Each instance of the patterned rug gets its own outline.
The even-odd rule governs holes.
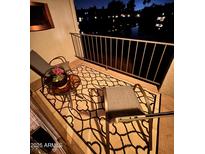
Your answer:
[[[76,96],[73,92],[71,96],[73,104],[72,107],[69,105],[69,101],[67,99],[63,104],[63,99],[59,96],[54,96],[47,93],[45,88],[43,95],[66,122],[83,141],[87,146],[93,153],[104,154],[105,152],[106,139],[105,116],[104,104],[101,98],[100,94],[91,95],[91,91],[108,86],[124,86],[124,85],[133,87],[133,85],[124,81],[115,78],[111,76],[97,71],[84,65],[81,65],[74,69],[73,68],[73,73],[78,75],[81,80],[81,85],[77,88],[77,92],[80,97]],[[148,120],[134,121],[121,123],[123,122],[114,123],[110,124],[110,153],[114,153],[141,154],[157,153],[158,120],[157,118],[153,120],[152,137],[152,150],[149,150],[149,146],[150,138],[149,133]],[[145,89],[145,93],[146,93],[149,99],[152,111],[155,113],[159,113],[160,99],[160,94],[149,91]],[[147,108],[145,104],[145,101],[142,96],[143,96],[139,89],[136,89],[135,92],[142,107],[144,111],[147,111]]]

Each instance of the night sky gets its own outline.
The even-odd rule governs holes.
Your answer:
[[[94,6],[96,6],[98,8],[102,8],[104,6],[106,8],[108,3],[112,1],[113,0],[74,0],[76,8],[79,9],[84,8],[88,8]],[[145,5],[143,4],[143,0],[135,0],[135,10],[139,10],[144,8],[146,6],[150,6],[154,3],[157,4],[161,4],[170,3],[174,1],[175,0],[151,0],[151,2],[150,3]],[[124,4],[128,4],[126,3],[130,0],[120,0],[123,1]]]

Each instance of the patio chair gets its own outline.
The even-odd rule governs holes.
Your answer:
[[[52,59],[49,63],[42,58],[38,53],[33,50],[31,50],[30,55],[30,66],[33,71],[38,74],[41,78],[42,89],[44,90],[44,85],[43,78],[47,71],[53,67],[53,66],[58,65],[64,68],[65,72],[68,74],[72,74],[72,71],[69,65],[69,61],[66,60],[65,57],[61,56],[56,57]],[[52,64],[55,60],[57,63],[57,59],[59,63],[60,61],[60,63],[53,65]]]
[[[109,149],[109,123],[114,122],[129,122],[135,120],[141,120],[148,119],[149,123],[149,141],[148,146],[150,151],[152,148],[152,132],[153,118],[160,118],[160,117],[173,115],[175,113],[172,111],[170,112],[152,113],[148,97],[147,96],[141,85],[137,84],[136,84],[133,89],[129,86],[108,87],[103,88],[104,98],[106,117],[106,143],[107,141],[106,148],[106,153],[108,154],[110,150]],[[148,111],[148,114],[144,112],[142,108],[134,91],[136,87],[138,87],[142,93],[145,100]]]

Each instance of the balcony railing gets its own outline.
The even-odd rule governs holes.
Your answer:
[[[107,69],[111,69],[131,76],[148,82],[156,85],[160,87],[174,57],[174,45],[170,43],[167,43],[151,41],[133,39],[114,37],[95,35],[85,34],[71,33],[73,43],[76,57],[105,67]]]

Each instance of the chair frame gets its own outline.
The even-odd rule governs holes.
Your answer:
[[[106,99],[106,93],[104,92],[105,95],[104,96],[105,107],[106,117],[106,150],[106,154],[108,154],[110,153],[109,146],[109,139],[110,141],[109,132],[109,123],[116,122],[129,122],[133,121],[142,120],[148,119],[149,121],[149,141],[148,150],[152,150],[152,132],[153,122],[153,118],[159,118],[169,116],[173,116],[174,114],[174,112],[173,111],[167,112],[156,113],[152,113],[149,100],[144,90],[140,84],[135,84],[133,90],[136,91],[134,90],[138,87],[142,93],[144,98],[145,98],[146,105],[148,109],[148,114],[139,115],[133,116],[127,116],[119,117],[111,119],[108,118],[108,112],[106,110],[108,103]],[[105,92],[105,88],[103,88],[104,90]]]
[[[68,62],[64,56],[58,56],[56,57],[55,57],[49,61],[48,65],[52,66],[51,67],[60,65],[58,66],[60,66],[65,63],[65,65],[66,63],[68,68],[69,69],[65,70],[67,75],[72,74],[73,74],[72,70],[69,65],[69,60]],[[42,91],[44,92],[44,79],[43,79],[50,69],[49,67],[48,70],[43,74],[34,67],[32,65],[30,66],[32,70],[38,74],[41,78]],[[59,60],[63,63],[55,64],[57,65],[52,65],[53,62],[57,60]],[[36,51],[32,50],[30,50],[36,53],[38,55],[43,59],[44,58],[40,56]]]
[[[62,64],[60,63],[61,64],[52,65],[52,63],[56,60],[61,60],[63,65],[64,62],[65,63],[67,63],[68,69],[69,70],[65,70],[68,75],[70,71],[72,73],[73,73],[72,70],[69,65],[69,61],[67,61],[65,57],[61,56],[58,56],[56,57],[51,60],[50,59],[49,65],[53,66],[60,65]]]

